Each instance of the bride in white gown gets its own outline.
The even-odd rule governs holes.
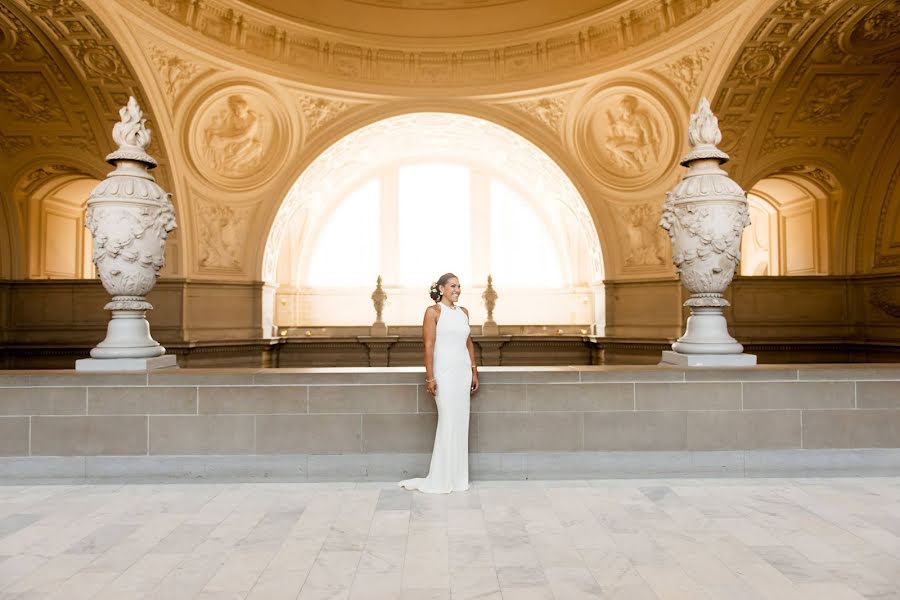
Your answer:
[[[476,392],[479,386],[467,310],[456,305],[461,289],[458,278],[450,272],[440,277],[431,289],[431,296],[435,303],[426,310],[423,325],[423,334],[427,391],[435,396],[438,413],[438,421],[428,477],[405,480],[399,483],[400,487],[430,493],[445,493],[468,490],[468,434],[470,410],[470,394]]]

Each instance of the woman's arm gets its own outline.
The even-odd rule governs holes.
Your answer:
[[[424,363],[426,373],[425,376],[426,387],[427,391],[433,395],[436,394],[437,387],[433,371],[434,348],[435,344],[438,309],[434,305],[425,310],[423,325]]]
[[[472,374],[472,382],[471,389],[473,393],[477,391],[479,387],[479,383],[476,362],[474,345],[471,334],[467,337],[466,344],[470,359]],[[468,319],[469,315],[467,309],[461,307]]]

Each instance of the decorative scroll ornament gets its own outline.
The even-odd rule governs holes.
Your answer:
[[[94,239],[93,260],[105,288],[113,299],[104,308],[113,312],[106,339],[91,351],[91,356],[98,359],[151,358],[165,354],[165,349],[151,338],[145,312],[153,308],[144,298],[154,285],[165,262],[164,254],[167,235],[177,227],[170,193],[165,192],[148,172],[157,162],[145,151],[151,136],[135,98],[131,97],[126,106],[120,110],[120,122],[113,127],[113,138],[120,147],[107,156],[107,161],[117,167],[92,191],[87,204],[86,225]]]
[[[728,334],[721,308],[730,305],[722,294],[732,281],[740,256],[741,232],[750,223],[745,193],[719,166],[730,158],[716,146],[721,142],[721,133],[707,99],[703,97],[690,121],[688,138],[692,147],[680,163],[690,169],[682,180],[667,196],[660,225],[670,236],[673,248],[673,261],[682,283],[692,295],[684,304],[692,309],[685,335],[672,345],[674,351],[685,354],[740,354],[744,348]]]

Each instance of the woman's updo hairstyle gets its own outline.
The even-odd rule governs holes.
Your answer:
[[[442,293],[440,292],[439,287],[445,285],[450,279],[457,278],[453,273],[444,273],[436,282],[432,283],[430,290],[430,296],[435,303],[440,302],[442,297]]]

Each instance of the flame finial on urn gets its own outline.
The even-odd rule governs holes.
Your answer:
[[[119,145],[118,149],[106,157],[106,161],[115,165],[117,160],[136,160],[147,164],[149,168],[155,167],[158,163],[145,151],[151,140],[151,134],[145,125],[146,119],[143,118],[143,113],[134,96],[130,96],[128,102],[119,111],[120,121],[114,125],[112,136],[114,141]]]
[[[722,141],[721,131],[718,126],[718,120],[712,111],[708,99],[702,96],[698,104],[697,111],[691,115],[688,132],[688,140],[692,148],[681,160],[681,166],[689,166],[691,162],[700,159],[716,159],[723,163],[729,161],[729,156],[716,146]]]

